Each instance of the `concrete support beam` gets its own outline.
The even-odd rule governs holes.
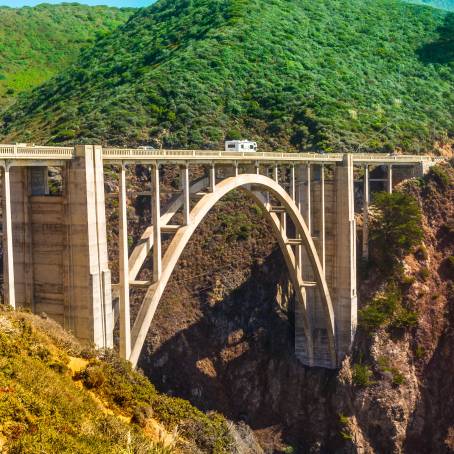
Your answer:
[[[67,276],[65,280],[66,293],[64,316],[65,324],[79,339],[93,343],[99,347],[113,347],[113,325],[110,271],[108,267],[106,222],[105,211],[102,147],[84,146],[76,146],[75,157],[68,165],[65,193],[67,236]]]
[[[188,165],[180,166],[180,175],[182,187],[183,199],[183,224],[188,225],[190,221],[190,201],[189,178],[189,170]]]
[[[276,183],[279,183],[279,168],[276,164],[274,167],[273,165],[273,178]]]
[[[160,278],[162,271],[162,254],[161,235],[160,190],[159,165],[157,164],[151,167],[152,202],[152,211],[153,233],[153,281],[157,282]]]
[[[119,216],[119,272],[120,283],[119,290],[120,316],[120,356],[125,359],[129,358],[131,352],[130,315],[129,283],[128,254],[128,234],[127,211],[126,176],[126,169],[124,165],[121,165],[120,176],[119,201],[119,207],[120,211]]]
[[[335,284],[335,296],[334,300],[336,343],[339,363],[345,355],[349,353],[356,330],[357,322],[357,296],[356,273],[356,231],[354,211],[354,188],[353,165],[353,156],[345,154],[342,163],[337,165],[335,179],[336,201],[336,225],[335,268],[334,272]]]
[[[369,257],[369,210],[370,198],[369,175],[369,166],[366,164],[364,167],[363,193],[363,216],[362,239],[362,257],[367,260]]]
[[[290,168],[290,181],[289,194],[293,201],[295,201],[296,193],[296,181],[295,166],[293,163]]]
[[[389,164],[387,168],[387,191],[390,195],[392,193],[393,189],[393,169],[391,164]]]
[[[210,167],[209,168],[209,192],[213,192],[215,191],[216,181],[216,168],[214,163],[211,163]]]
[[[320,246],[322,267],[324,275],[326,274],[326,219],[325,196],[325,168],[323,164],[320,167],[320,197],[321,201],[320,216]]]
[[[14,308],[16,307],[15,290],[14,262],[13,243],[12,215],[11,208],[10,165],[6,164],[3,175],[4,176],[3,183],[3,221],[4,233],[6,236],[6,250],[4,250],[4,270],[6,271],[5,282],[5,299],[7,304]]]

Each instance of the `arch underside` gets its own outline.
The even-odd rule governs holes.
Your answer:
[[[328,338],[328,348],[331,364],[335,367],[336,359],[333,306],[320,261],[312,238],[298,208],[285,189],[272,179],[262,175],[250,174],[242,174],[235,177],[229,177],[216,184],[215,190],[203,196],[191,211],[188,225],[182,226],[177,230],[163,257],[162,264],[162,273],[160,279],[148,288],[133,326],[131,334],[132,346],[130,360],[134,366],[136,365],[148,331],[160,300],[180,256],[196,229],[211,209],[220,199],[233,190],[240,189],[261,206],[272,227],[273,232],[282,252],[296,296],[296,308],[301,316],[305,339],[305,364],[314,365],[314,345],[310,320],[308,316],[306,286],[294,250],[288,239],[285,227],[269,202],[270,195],[279,201],[287,216],[292,220],[297,238],[301,239],[311,267],[323,309],[326,330]],[[153,244],[152,225],[146,230],[129,258],[129,279],[134,280],[138,274]],[[181,196],[172,200],[166,213],[161,216],[161,225],[167,225],[183,203],[183,197]],[[202,178],[191,186],[190,192],[199,192],[207,186],[208,178]]]

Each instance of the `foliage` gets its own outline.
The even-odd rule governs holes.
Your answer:
[[[406,308],[402,304],[402,295],[396,283],[391,281],[387,286],[384,292],[377,295],[364,307],[358,311],[360,325],[368,332],[373,332],[382,327],[403,328],[408,328],[414,326],[417,322],[418,318],[417,313]]]
[[[177,429],[182,436],[195,442],[197,446],[202,452],[219,453],[227,452],[232,442],[225,420],[222,416],[215,413],[207,415],[198,410],[185,400],[159,394],[146,377],[133,371],[129,363],[120,359],[114,354],[107,353],[101,360],[93,359],[85,369],[78,374],[77,378],[82,381],[87,388],[96,390],[99,395],[107,402],[111,408],[116,408],[140,421],[146,413],[151,413],[170,431]]]
[[[42,4],[35,7],[14,8],[0,7],[0,110],[11,103],[19,93],[27,91],[48,80],[58,72],[67,67],[77,58],[81,48],[91,45],[100,37],[106,35],[119,25],[125,22],[134,10],[102,7],[89,7],[73,3],[61,5]]]
[[[36,446],[42,452],[75,453],[111,453],[166,454],[174,451],[160,442],[153,441],[148,435],[146,421],[150,417],[170,430],[178,426],[178,432],[184,436],[186,446],[197,452],[217,453],[228,452],[230,437],[225,419],[218,415],[206,415],[193,407],[186,401],[159,394],[151,383],[142,375],[132,370],[129,364],[120,360],[112,353],[108,353],[102,358],[91,355],[87,364],[74,379],[68,367],[69,355],[82,354],[82,350],[75,340],[55,323],[29,314],[0,311],[0,439],[5,452],[15,453],[36,452]]]
[[[353,365],[352,376],[352,380],[354,385],[361,387],[367,387],[373,385],[375,382],[371,378],[373,374],[369,366],[361,363],[357,363]]]
[[[430,8],[423,8],[393,0],[319,0],[230,0],[161,0],[148,8],[142,9],[112,34],[99,39],[92,48],[85,50],[76,64],[22,99],[3,115],[4,125],[0,131],[3,141],[16,139],[46,142],[104,142],[126,144],[157,142],[169,147],[219,147],[225,137],[248,137],[259,140],[262,149],[281,147],[291,150],[358,151],[391,150],[398,147],[406,151],[422,152],[435,142],[445,143],[454,132],[454,63],[446,53],[443,61],[430,62],[430,55],[442,55],[432,48],[445,48],[452,31],[449,13]],[[433,46],[428,53],[425,46]]]
[[[371,224],[370,233],[372,254],[374,261],[383,271],[387,272],[395,270],[399,260],[406,254],[410,252],[411,248],[419,243],[423,236],[421,210],[416,200],[408,194],[401,192],[394,192],[390,194],[382,192],[374,195],[374,205],[378,212],[378,215]]]
[[[378,365],[381,371],[390,373],[392,378],[392,383],[396,386],[402,385],[405,381],[405,377],[402,372],[400,372],[397,368],[390,365],[389,359],[383,356],[381,356],[378,360]]]
[[[429,278],[430,274],[429,269],[426,267],[428,266],[422,266],[419,271],[418,274],[418,275],[422,281],[426,281]]]
[[[427,177],[436,181],[442,189],[446,189],[449,187],[450,183],[450,176],[448,172],[441,166],[437,165],[430,168],[430,170],[427,176]]]

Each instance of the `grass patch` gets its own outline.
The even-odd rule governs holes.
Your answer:
[[[231,451],[232,440],[225,419],[217,414],[206,414],[198,410],[187,401],[159,394],[146,377],[131,369],[130,365],[111,352],[99,357],[92,351],[83,349],[55,323],[29,314],[0,311],[0,437],[5,439],[7,452],[14,453],[35,452],[38,445],[41,452],[76,453],[139,453],[164,454],[175,451],[170,445],[147,435],[148,423],[151,417],[170,433],[178,433],[177,445],[183,439],[186,447],[194,452],[209,453],[226,453]],[[70,355],[86,355],[87,360],[74,378],[69,366]]]

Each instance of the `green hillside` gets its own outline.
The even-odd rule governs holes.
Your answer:
[[[450,11],[454,11],[454,0],[406,0],[411,3],[424,5],[431,6],[437,8],[444,9]]]
[[[151,7],[138,11],[128,22],[84,52],[77,64],[24,98],[4,115],[3,140],[29,140],[46,143],[59,143],[77,141],[125,144],[156,142],[173,147],[219,147],[225,137],[250,137],[258,140],[262,148],[345,150],[389,150],[398,146],[409,152],[422,152],[437,142],[444,143],[454,136],[454,56],[452,52],[453,16],[443,11],[406,4],[396,0],[160,0]]]
[[[134,10],[103,7],[91,7],[74,4],[57,5],[43,4],[36,7],[12,8],[0,7],[0,109],[11,102],[14,97],[19,93],[39,85],[72,63],[78,55],[81,48],[93,43],[98,36],[103,36],[127,20]]]
[[[220,454],[235,451],[232,435],[233,427],[221,416],[215,413],[205,414],[181,399],[160,394],[145,376],[131,369],[130,364],[121,360],[112,352],[98,352],[82,346],[56,323],[48,319],[30,314],[10,311],[0,304],[0,453],[117,454],[150,454],[195,453]]]

